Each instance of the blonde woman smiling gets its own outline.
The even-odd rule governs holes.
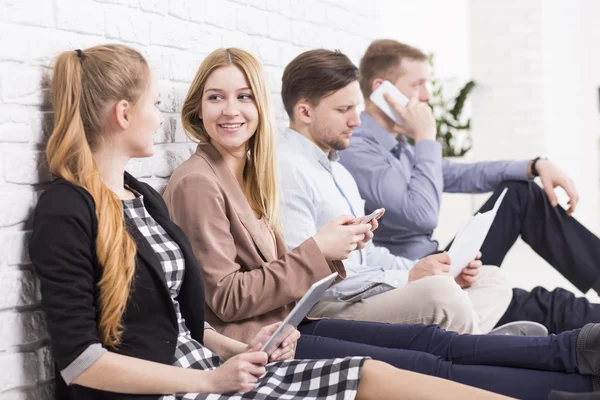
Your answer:
[[[344,278],[345,271],[340,260],[372,237],[371,231],[377,225],[351,224],[355,218],[343,215],[322,226],[315,234],[288,252],[278,222],[274,127],[269,93],[261,66],[253,56],[240,49],[230,48],[213,51],[201,64],[190,88],[182,109],[183,126],[190,137],[198,143],[196,152],[173,173],[164,195],[171,217],[187,233],[205,281],[206,320],[218,331],[237,340],[248,341],[261,327],[281,320],[314,282],[336,270]],[[550,338],[507,338],[500,336],[459,335],[432,326],[413,343],[405,344],[402,338],[409,329],[420,329],[424,325],[400,325],[331,320],[304,323],[300,328],[312,332],[299,338],[295,356],[299,359],[333,358],[351,356],[369,356],[401,368],[445,378],[509,395],[514,394],[522,398],[541,398],[553,388],[574,391],[592,390],[591,378],[573,372],[579,372],[573,358],[578,331]],[[358,331],[368,329],[376,332],[365,342],[354,342]],[[519,357],[505,356],[506,345],[513,346],[513,355],[519,348]],[[563,347],[571,349],[564,354],[555,349]],[[332,76],[322,76],[322,84],[326,83]],[[347,280],[343,279],[336,285],[343,285]],[[437,393],[447,399],[448,393]]]
[[[163,120],[158,108],[158,90],[156,80],[145,59],[136,50],[120,45],[106,45],[61,53],[54,64],[53,88],[55,123],[47,148],[50,170],[57,179],[40,198],[36,209],[30,246],[31,259],[41,281],[42,303],[48,325],[52,354],[56,365],[55,398],[60,400],[157,399],[276,399],[282,396],[322,399],[329,396],[346,399],[393,399],[401,392],[407,398],[455,398],[474,397],[492,399],[500,396],[446,381],[395,369],[383,363],[361,357],[300,361],[290,360],[297,333],[288,337],[275,362],[268,364],[267,355],[257,350],[277,325],[262,328],[249,345],[227,338],[206,326],[203,313],[204,293],[200,271],[185,234],[169,218],[165,204],[157,192],[125,172],[126,162],[133,157],[147,157],[153,154],[153,137]]]

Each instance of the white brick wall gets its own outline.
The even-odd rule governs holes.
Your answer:
[[[156,135],[157,153],[152,159],[132,160],[128,170],[161,190],[175,167],[190,155],[192,149],[182,130],[178,113],[190,82],[201,60],[213,49],[223,46],[241,47],[255,54],[265,66],[274,98],[278,126],[283,128],[286,120],[279,95],[281,75],[286,64],[300,52],[316,47],[339,48],[357,62],[371,39],[375,38],[376,15],[372,3],[355,0],[209,0],[0,0],[0,132],[0,400],[51,399],[53,374],[43,318],[39,305],[40,299],[38,284],[34,277],[26,249],[31,215],[37,197],[50,179],[44,166],[42,138],[43,128],[42,117],[48,113],[41,109],[43,94],[41,88],[42,76],[56,52],[110,42],[126,43],[142,51],[158,75],[165,123]]]
[[[131,160],[129,171],[161,190],[175,167],[193,151],[181,127],[178,113],[191,80],[201,60],[213,49],[224,46],[242,47],[256,55],[265,67],[273,97],[279,130],[287,121],[279,93],[283,68],[296,54],[315,47],[339,48],[357,62],[371,39],[387,36],[436,53],[438,77],[458,77],[457,85],[472,76],[480,83],[473,100],[475,146],[472,159],[528,157],[546,151],[574,176],[583,195],[579,215],[592,229],[597,225],[597,205],[597,140],[600,124],[597,89],[600,84],[600,58],[591,50],[597,41],[593,9],[600,9],[594,0],[581,0],[575,8],[569,0],[492,2],[479,0],[403,0],[391,1],[339,0],[0,0],[0,183],[0,400],[51,399],[52,370],[47,337],[39,307],[39,288],[32,271],[26,249],[33,206],[50,178],[43,162],[43,117],[50,115],[42,106],[41,78],[53,57],[60,51],[110,42],[126,43],[142,51],[158,76],[165,123],[154,139],[158,150],[152,159]],[[561,277],[521,247],[509,255],[506,262],[514,280],[525,285],[568,286]],[[464,208],[464,199],[448,199],[442,219],[449,232],[463,220],[456,216],[456,204]],[[575,99],[566,109],[580,118],[573,122],[558,118],[556,113],[562,98]],[[573,127],[568,140],[564,140],[565,127]],[[523,274],[523,264],[528,264],[527,273]],[[569,75],[573,80],[560,80]]]

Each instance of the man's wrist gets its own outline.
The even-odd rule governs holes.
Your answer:
[[[423,140],[435,140],[435,132],[433,135],[428,132],[425,132],[421,134],[420,132],[415,132],[414,138],[415,142],[417,142]]]
[[[530,160],[527,164],[527,169],[526,173],[528,178],[531,179],[535,178],[531,170],[532,165],[533,161],[534,160]]]
[[[530,161],[528,165],[528,175],[530,178],[534,178],[539,176],[539,167],[543,162],[547,160],[547,156],[539,156]]]

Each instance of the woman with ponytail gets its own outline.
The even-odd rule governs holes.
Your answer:
[[[363,357],[350,357],[326,360],[291,360],[299,334],[294,330],[270,358],[258,350],[279,324],[275,323],[261,329],[247,344],[222,336],[204,322],[204,290],[199,267],[185,233],[169,219],[165,203],[156,191],[125,172],[126,163],[133,157],[147,157],[153,154],[153,136],[163,121],[159,111],[157,83],[146,61],[136,50],[120,45],[105,45],[63,53],[56,60],[52,85],[55,126],[47,146],[47,157],[51,172],[56,179],[40,198],[34,215],[33,232],[29,246],[30,256],[41,283],[42,303],[50,336],[50,344],[55,366],[56,399],[232,399],[323,398],[364,399],[418,398],[424,399],[501,398],[497,395],[447,381],[396,369],[386,364]]]

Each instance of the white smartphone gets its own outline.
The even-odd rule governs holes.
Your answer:
[[[385,80],[379,86],[370,96],[370,100],[375,104],[390,118],[398,125],[403,125],[403,121],[399,114],[384,98],[384,94],[388,94],[399,104],[404,107],[409,103],[409,99],[403,94],[389,81]]]
[[[370,222],[373,219],[379,216],[384,210],[381,208],[379,209],[377,209],[370,214],[364,217],[362,221],[361,220],[361,224],[365,224]]]

